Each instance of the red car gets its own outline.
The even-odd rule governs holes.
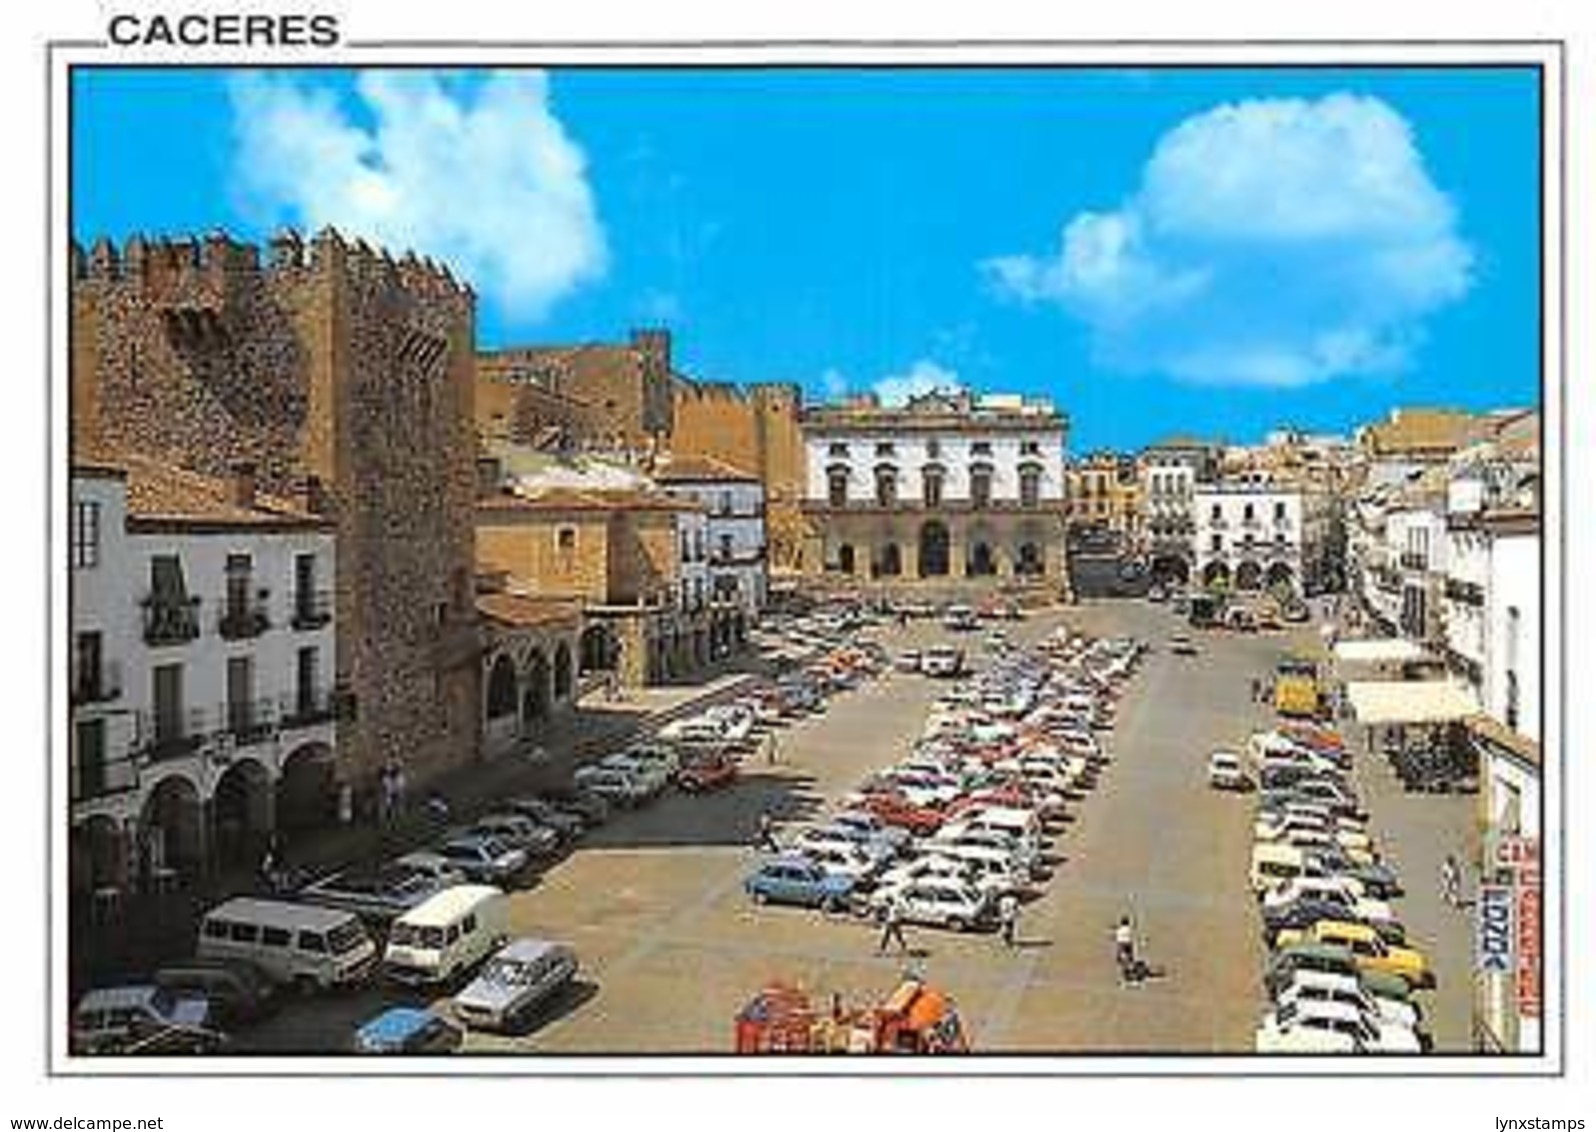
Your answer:
[[[867,793],[864,800],[864,808],[878,817],[883,824],[907,829],[912,834],[930,834],[940,829],[945,819],[943,814],[936,810],[914,805],[900,795],[885,793]]]
[[[694,760],[679,771],[677,777],[677,786],[685,792],[696,793],[727,787],[733,784],[738,776],[738,766],[735,760],[722,755],[711,755]]]

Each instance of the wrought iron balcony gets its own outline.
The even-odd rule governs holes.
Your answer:
[[[146,644],[155,647],[185,644],[199,638],[201,597],[174,597],[152,594],[145,597],[141,603],[143,615],[143,634]]]
[[[1419,571],[1424,571],[1428,569],[1428,560],[1427,555],[1414,552],[1404,552],[1399,557],[1400,566],[1404,569]]]
[[[1484,606],[1483,588],[1479,583],[1467,582],[1452,578],[1448,578],[1445,583],[1444,592],[1447,599],[1458,603],[1474,606]]]
[[[122,666],[116,661],[102,661],[97,668],[80,666],[74,670],[70,698],[72,705],[101,703],[116,700],[122,695]]]
[[[278,728],[286,730],[315,726],[338,720],[350,720],[354,718],[354,695],[343,686],[304,688],[279,700]]]
[[[249,746],[269,739],[276,730],[276,702],[267,698],[226,703],[218,713],[226,722],[226,731],[236,746]]]
[[[268,607],[269,590],[262,588],[257,591],[253,599],[247,597],[237,600],[230,596],[225,602],[218,615],[218,630],[223,639],[236,640],[257,637],[270,627]]]
[[[139,718],[139,734],[145,738],[137,752],[144,761],[157,762],[191,755],[203,745],[208,736],[208,720],[203,709],[192,709],[168,715],[150,712],[142,713]]]
[[[331,590],[296,590],[293,599],[292,627],[296,630],[314,630],[325,626],[332,621],[334,597]]]

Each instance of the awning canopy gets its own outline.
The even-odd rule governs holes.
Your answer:
[[[1442,723],[1463,719],[1479,713],[1480,706],[1471,691],[1450,681],[1394,681],[1352,681],[1346,685],[1347,696],[1358,722],[1365,725]]]
[[[1427,655],[1422,647],[1410,640],[1400,638],[1343,640],[1334,646],[1336,660],[1348,663],[1402,663],[1424,659]]]

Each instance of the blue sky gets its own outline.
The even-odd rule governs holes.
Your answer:
[[[622,338],[631,326],[661,324],[673,330],[678,369],[706,380],[799,382],[811,397],[877,388],[889,396],[942,381],[1052,396],[1072,417],[1071,449],[1134,448],[1177,430],[1246,441],[1279,424],[1341,431],[1403,403],[1491,407],[1534,402],[1538,394],[1539,89],[1533,70],[601,70],[487,73],[78,69],[73,79],[73,230],[79,240],[225,230],[255,240],[287,221],[314,228],[326,221],[445,260],[479,289],[479,336],[484,345]]]

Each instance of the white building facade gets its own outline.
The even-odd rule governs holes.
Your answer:
[[[809,409],[802,421],[806,467],[805,513],[813,533],[803,558],[831,577],[856,583],[1007,579],[1020,584],[1056,582],[1063,577],[1066,419],[1049,403],[1004,396],[975,398],[964,392],[919,397],[900,410],[867,403]]]
[[[756,619],[768,598],[768,553],[765,492],[761,479],[718,460],[699,458],[673,461],[654,478],[671,492],[697,500],[704,507],[710,595],[713,604],[738,610],[748,619]]]
[[[334,604],[335,546],[332,523],[281,500],[256,496],[248,472],[233,484],[140,461],[74,466],[71,482],[69,541],[71,643],[69,767],[73,888],[111,892],[181,883],[210,868],[246,860],[279,826],[318,823],[330,817],[336,716]]]
[[[1236,591],[1285,590],[1298,595],[1315,592],[1323,571],[1325,512],[1321,497],[1291,485],[1246,481],[1198,486],[1192,494],[1195,519],[1195,563],[1197,580],[1205,587],[1224,587]]]

